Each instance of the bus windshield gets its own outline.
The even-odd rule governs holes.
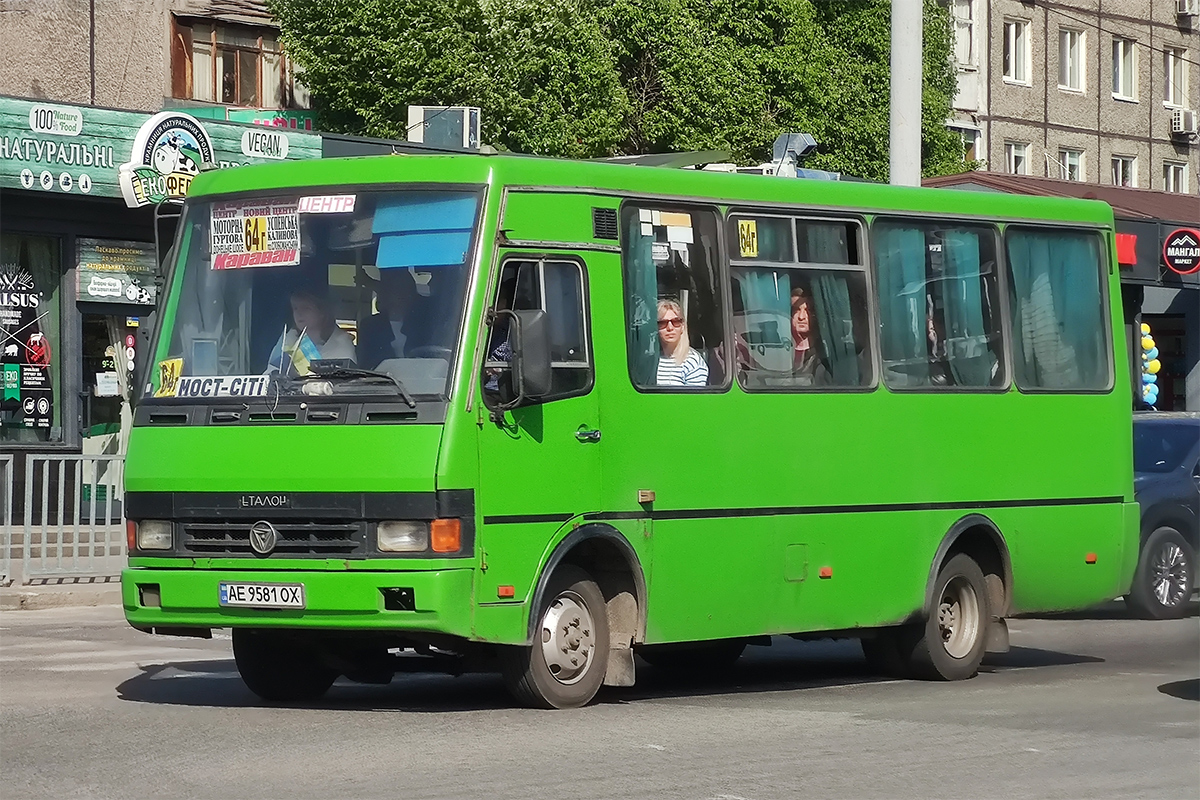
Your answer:
[[[276,396],[280,394],[353,396],[401,394],[406,400],[446,398],[451,362],[461,327],[469,255],[477,226],[480,192],[433,190],[366,191],[323,187],[317,189],[189,202],[178,246],[185,255],[178,262],[160,331],[157,355],[147,388],[148,397],[196,400]]]

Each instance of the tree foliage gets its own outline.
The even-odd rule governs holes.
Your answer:
[[[800,130],[813,134],[821,146],[804,164],[877,180],[887,178],[890,51],[890,4],[883,0],[408,0],[270,0],[290,56],[300,69],[324,130],[404,139],[408,105],[477,105],[483,109],[483,140],[517,152],[575,157],[707,149],[727,150],[740,164],[766,161],[778,133]],[[925,175],[963,170],[961,140],[945,127],[955,89],[949,12],[935,0],[925,0],[922,158]]]

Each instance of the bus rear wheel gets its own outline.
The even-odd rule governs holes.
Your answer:
[[[900,636],[901,654],[914,677],[930,680],[962,680],[975,676],[984,655],[990,614],[986,582],[980,567],[967,555],[960,553],[948,560],[939,572],[934,586],[933,601],[923,625],[908,626]]]
[[[277,632],[235,628],[232,633],[235,662],[242,680],[251,691],[262,699],[272,702],[289,702],[315,700],[324,695],[338,676],[337,672],[323,665],[315,649],[307,646],[301,641]]]
[[[593,699],[601,686],[606,672],[609,648],[609,631],[606,605],[599,587],[585,571],[570,565],[562,565],[552,575],[538,613],[532,646],[505,647],[501,653],[502,670],[508,688],[517,700],[530,707],[552,709],[578,708],[585,705]]]

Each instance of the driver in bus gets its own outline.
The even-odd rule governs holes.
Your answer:
[[[342,360],[355,361],[355,347],[352,337],[337,326],[328,295],[307,289],[294,290],[289,297],[294,327],[286,328],[274,347],[268,362],[268,371],[294,372],[306,375],[308,363],[317,360]]]

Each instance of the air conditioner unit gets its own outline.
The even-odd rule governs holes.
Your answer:
[[[408,113],[407,140],[445,148],[479,150],[480,146],[480,109],[475,107],[455,106],[446,107],[409,105]]]
[[[1177,0],[1177,16],[1200,16],[1200,0]]]
[[[1171,133],[1174,135],[1191,135],[1197,133],[1197,123],[1196,112],[1192,110],[1182,109],[1174,109],[1172,113],[1171,124]]]

